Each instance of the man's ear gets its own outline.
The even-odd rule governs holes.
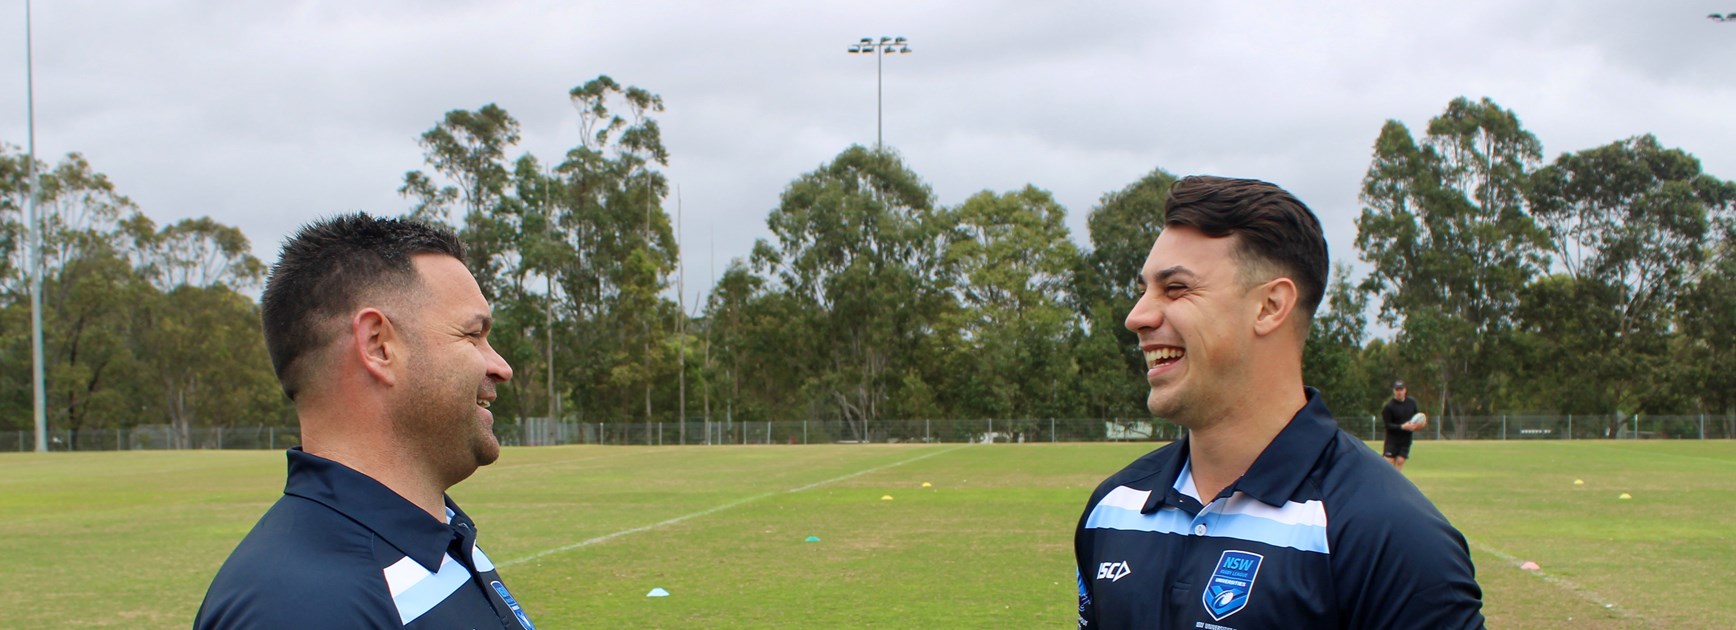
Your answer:
[[[1256,335],[1265,336],[1280,329],[1291,320],[1299,299],[1299,293],[1294,281],[1286,277],[1279,277],[1256,288],[1255,293],[1259,299],[1258,310],[1254,324]]]
[[[365,308],[355,314],[351,322],[351,331],[354,344],[353,351],[367,374],[387,386],[395,385],[397,377],[396,363],[401,363],[401,337],[390,319],[380,310],[373,308]]]

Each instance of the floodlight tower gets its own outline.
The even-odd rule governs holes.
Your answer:
[[[883,150],[883,59],[886,55],[911,53],[907,38],[882,36],[877,41],[872,38],[864,37],[848,48],[848,53],[873,55],[877,63],[877,131],[876,152]]]
[[[42,282],[41,227],[39,217],[40,182],[36,168],[34,133],[33,61],[30,2],[26,0],[27,129],[28,141],[27,167],[29,182],[27,229],[28,239],[26,250],[29,258],[32,359],[33,414],[36,452],[47,452],[43,337],[41,314],[41,300]]]

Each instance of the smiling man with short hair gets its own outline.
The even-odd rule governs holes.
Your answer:
[[[1317,217],[1292,195],[1265,181],[1192,176],[1174,184],[1166,201],[1165,225],[1139,274],[1140,295],[1126,319],[1146,358],[1150,412],[1187,428],[1186,437],[1142,457],[1097,487],[1075,530],[1081,628],[1473,628],[1482,626],[1480,594],[1464,539],[1419,491],[1369,448],[1337,427],[1317,390],[1303,386],[1302,349],[1326,283],[1329,256]]]
[[[285,492],[237,547],[216,576],[195,621],[195,628],[490,628],[534,630],[530,621],[477,543],[476,525],[444,492],[500,456],[489,407],[498,385],[512,378],[511,366],[487,343],[492,321],[491,307],[463,262],[464,246],[449,230],[402,219],[377,219],[358,212],[305,226],[286,243],[261,300],[266,343],[285,394],[295,403],[303,445],[289,450]]]

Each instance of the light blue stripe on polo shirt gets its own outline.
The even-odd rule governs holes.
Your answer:
[[[1287,524],[1263,518],[1239,514],[1221,514],[1207,520],[1209,524],[1206,536],[1232,538],[1260,542],[1279,547],[1287,547],[1305,551],[1326,554],[1328,550],[1326,531],[1325,527],[1303,524]]]
[[[1150,514],[1142,514],[1137,510],[1099,503],[1087,518],[1086,528],[1109,529],[1174,534],[1188,534],[1192,528],[1192,520],[1181,510],[1165,508]]]
[[[1241,513],[1218,514],[1216,502],[1194,519],[1179,509],[1164,507],[1151,514],[1142,514],[1136,509],[1100,502],[1086,519],[1086,528],[1149,532],[1162,534],[1193,535],[1197,525],[1206,524],[1204,536],[1240,539],[1323,554],[1329,551],[1325,526],[1311,524],[1312,518],[1294,518],[1293,513],[1311,514],[1319,509],[1317,502],[1289,503],[1274,513],[1289,512],[1287,522]]]
[[[393,601],[400,615],[402,623],[406,625],[435,607],[466,584],[470,579],[470,571],[448,554],[443,557],[438,573],[428,574],[425,569],[420,570],[424,576],[409,587],[401,590],[393,587]]]

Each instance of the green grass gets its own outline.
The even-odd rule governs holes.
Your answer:
[[[500,461],[453,490],[454,497],[479,521],[483,545],[540,627],[855,627],[1016,628],[1069,627],[1074,613],[1071,531],[1090,489],[1152,444],[1028,444],[983,446],[555,447],[507,449]],[[1492,627],[1736,627],[1736,452],[1734,442],[1419,442],[1406,472],[1470,538]],[[186,628],[215,569],[282,488],[282,453],[197,451],[3,455],[0,464],[0,627]],[[1542,574],[1517,569],[1523,559],[1542,564]],[[665,587],[672,597],[645,598],[652,587]]]

